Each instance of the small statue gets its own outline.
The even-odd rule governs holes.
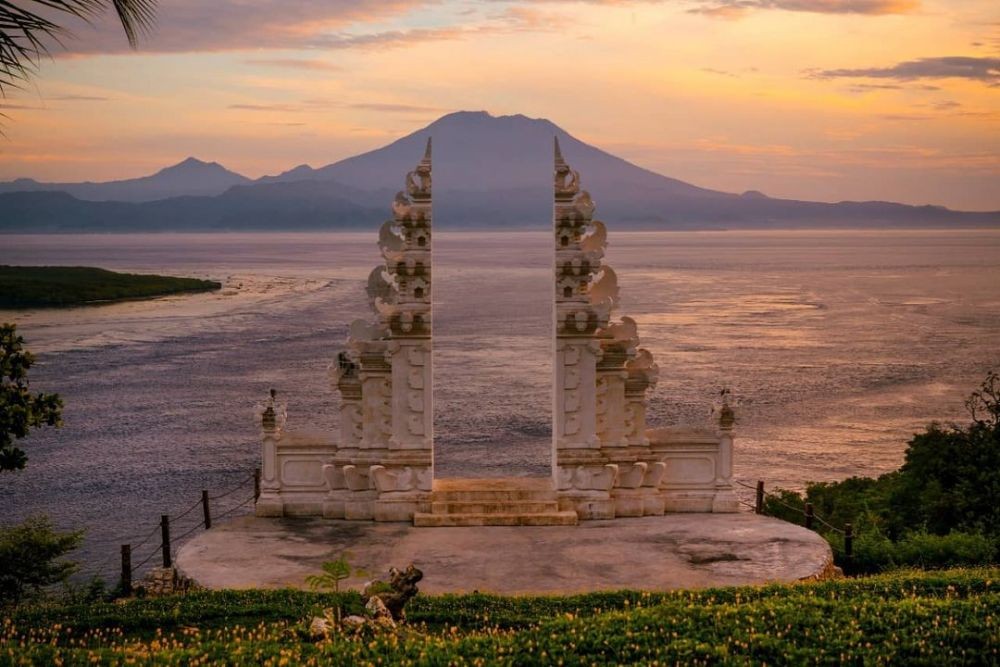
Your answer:
[[[394,567],[390,568],[389,573],[388,590],[383,590],[386,582],[373,582],[367,585],[362,592],[362,596],[367,606],[373,598],[378,598],[396,622],[405,620],[404,606],[418,593],[417,583],[423,578],[423,572],[411,564],[404,570],[400,570]]]
[[[731,392],[729,388],[723,388],[720,393],[722,404],[719,410],[719,424],[721,429],[725,430],[729,430],[733,428],[735,421],[735,411],[731,406],[729,400]]]

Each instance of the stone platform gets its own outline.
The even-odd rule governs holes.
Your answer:
[[[506,594],[565,593],[622,589],[659,590],[800,581],[829,573],[833,561],[828,544],[817,533],[773,518],[742,513],[734,514],[685,514],[583,522],[576,526],[514,527],[501,526],[428,528],[404,524],[312,519],[266,519],[247,517],[213,527],[180,547],[176,563],[183,573],[209,589],[305,587],[305,577],[319,572],[321,563],[347,551],[351,564],[378,576],[391,566],[417,565],[426,575],[419,588],[426,593],[470,592],[474,590]],[[360,588],[367,576],[346,580],[346,587]]]

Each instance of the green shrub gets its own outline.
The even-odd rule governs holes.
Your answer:
[[[76,563],[62,559],[66,554],[76,549],[82,541],[83,531],[62,533],[56,531],[46,516],[36,515],[17,525],[0,528],[0,605],[21,603],[25,598],[39,594],[45,587],[65,581],[77,568]]]
[[[409,623],[396,632],[334,635],[315,642],[302,631],[303,619],[336,600],[360,605],[358,594],[333,595],[298,591],[221,591],[123,603],[21,608],[0,624],[0,664],[303,665],[430,664],[434,665],[637,664],[988,664],[1000,662],[1000,635],[996,626],[1000,605],[1000,569],[894,573],[890,575],[805,584],[651,593],[625,591],[554,597],[504,597],[488,595],[417,596],[408,609]]]
[[[895,545],[895,564],[915,567],[938,568],[964,566],[996,562],[996,551],[994,542],[980,533],[952,532],[945,535],[938,535],[923,531],[908,534]]]
[[[830,541],[838,564],[850,573],[873,573],[900,566],[937,567],[996,563],[1000,558],[1000,440],[1000,376],[991,371],[979,389],[965,401],[973,421],[964,427],[932,424],[910,441],[901,470],[873,478],[854,477],[838,482],[808,484],[805,494],[779,489],[765,499],[764,513],[802,525],[806,501],[813,505],[815,514],[839,529],[851,522],[855,535],[853,559],[845,559],[842,536],[817,520],[815,528]]]

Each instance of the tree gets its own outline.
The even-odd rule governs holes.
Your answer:
[[[765,512],[793,522],[801,522],[804,503],[811,502],[817,515],[837,527],[852,522],[856,535],[854,560],[848,564],[852,572],[873,571],[892,565],[946,565],[995,562],[1000,555],[1000,427],[1000,375],[990,371],[979,389],[971,394],[965,403],[972,421],[965,425],[944,425],[933,423],[910,440],[901,469],[873,479],[855,477],[838,482],[808,484],[805,495],[785,490],[766,501]],[[821,525],[819,531],[825,532],[836,548],[843,541]]]
[[[30,394],[27,374],[34,361],[34,356],[23,347],[24,339],[17,334],[15,324],[2,324],[0,328],[0,471],[24,469],[28,456],[14,443],[20,439],[26,437],[32,429],[44,426],[60,426],[62,401],[58,394]]]
[[[20,524],[0,529],[0,604],[17,604],[27,597],[38,593],[48,586],[65,581],[77,568],[77,563],[61,560],[62,556],[75,549],[81,544],[83,531],[63,533],[55,531],[49,519],[44,516],[33,516]]]
[[[0,0],[0,97],[11,87],[17,87],[27,80],[34,71],[42,57],[48,54],[47,39],[59,43],[60,38],[66,35],[67,31],[50,17],[60,13],[69,17],[77,17],[89,21],[111,6],[117,14],[130,46],[136,47],[139,34],[148,30],[153,23],[156,0],[21,0],[17,2],[10,0]]]

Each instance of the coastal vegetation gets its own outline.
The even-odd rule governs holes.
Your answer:
[[[849,573],[873,573],[897,567],[940,567],[1000,563],[1000,423],[1000,376],[991,371],[978,389],[965,400],[971,421],[965,425],[933,423],[910,440],[901,469],[875,478],[854,477],[838,482],[808,484],[804,493],[781,490],[765,501],[765,513],[799,523],[806,503],[811,503],[816,514],[825,518],[816,528],[830,541],[839,565]],[[852,523],[856,536],[852,558],[845,558],[843,537],[834,527]]]
[[[281,665],[338,664],[773,664],[832,662],[859,664],[986,664],[1000,660],[1000,569],[972,569],[931,572],[910,572],[801,584],[652,593],[626,591],[555,597],[500,597],[482,594],[415,597],[407,607],[408,623],[392,631],[336,632],[317,640],[310,635],[305,619],[334,604],[362,614],[362,597],[355,592],[321,593],[287,590],[198,592],[180,596],[110,603],[64,604],[20,608],[4,620],[0,630],[0,665],[28,664]]]
[[[211,291],[222,288],[220,282],[191,278],[141,274],[120,273],[98,268],[84,267],[35,266],[35,267],[1,265],[0,270],[0,308],[19,308],[73,306],[129,299],[156,297],[179,293]]]
[[[24,338],[18,335],[15,324],[0,324],[0,472],[23,469],[27,461],[25,452],[17,446],[16,442],[28,436],[32,430],[46,426],[59,426],[61,422],[62,401],[58,394],[46,393],[31,394],[29,386],[28,372],[35,361],[34,355],[24,347]]]

